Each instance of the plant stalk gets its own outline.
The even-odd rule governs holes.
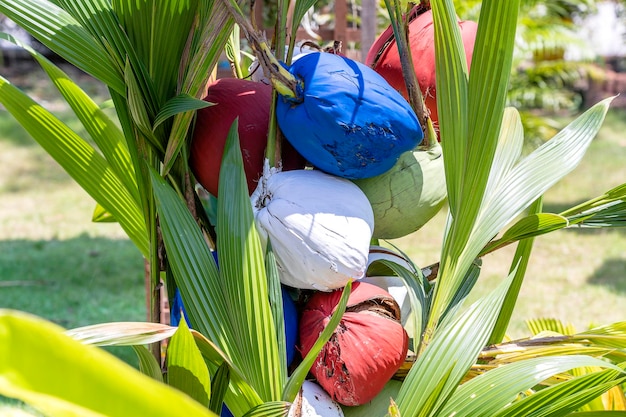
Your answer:
[[[298,93],[299,87],[298,82],[293,75],[288,72],[278,61],[271,52],[267,42],[261,34],[257,32],[247,20],[238,5],[234,0],[223,0],[223,3],[236,22],[240,27],[251,46],[266,76],[268,76],[272,85],[277,92],[283,96],[295,100],[302,100]]]
[[[433,138],[434,130],[428,127],[430,123],[431,125],[429,112],[424,103],[424,99],[416,75],[411,52],[409,36],[409,25],[412,20],[421,14],[430,9],[430,1],[423,2],[413,7],[409,4],[410,9],[404,13],[401,9],[401,2],[397,0],[385,0],[385,4],[390,16],[391,24],[393,31],[396,45],[398,50],[403,76],[407,90],[409,102],[417,116],[424,134],[423,146],[430,147],[436,139],[436,134]]]

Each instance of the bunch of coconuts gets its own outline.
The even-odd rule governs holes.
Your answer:
[[[221,79],[209,85],[206,100],[214,105],[199,110],[190,150],[190,166],[198,182],[212,195],[218,196],[219,169],[228,130],[237,117],[240,143],[257,230],[263,243],[271,242],[285,296],[296,298],[295,320],[285,319],[290,323],[298,323],[298,337],[294,348],[303,356],[307,354],[335,311],[345,285],[354,280],[344,317],[310,369],[310,374],[328,395],[328,400],[346,406],[365,405],[377,395],[405,361],[408,348],[408,337],[399,305],[392,295],[376,283],[385,281],[366,276],[371,239],[399,238],[418,229],[437,213],[445,199],[445,183],[441,150],[437,142],[428,149],[417,150],[424,134],[415,113],[394,83],[399,73],[394,72],[393,44],[385,31],[368,56],[371,67],[338,55],[312,51],[295,59],[288,70],[298,82],[295,97],[279,95],[275,111],[278,124],[286,140],[282,148],[281,167],[270,167],[265,159],[272,90],[269,84],[238,79]],[[411,42],[413,57],[434,55],[432,15],[426,12],[413,22],[421,19],[417,47]],[[309,407],[309,415],[342,415],[341,407],[332,405],[330,413],[322,405]],[[434,75],[434,57],[415,63],[416,69]],[[318,400],[316,392],[307,381],[307,387],[295,403],[302,405],[308,390]],[[305,402],[309,405],[316,402],[310,397]]]

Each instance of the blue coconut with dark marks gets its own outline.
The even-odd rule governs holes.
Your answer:
[[[298,93],[296,99],[281,97],[277,103],[277,121],[286,138],[301,155],[317,168],[334,175],[350,179],[367,178],[382,174],[391,168],[403,152],[414,149],[422,140],[423,134],[418,119],[408,102],[376,72],[363,64],[341,56],[328,53],[312,53],[300,57],[288,68],[298,81]]]

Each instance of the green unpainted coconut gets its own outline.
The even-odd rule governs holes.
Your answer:
[[[373,238],[384,239],[393,239],[405,236],[419,229],[433,217],[442,208],[447,196],[442,151],[440,145],[436,143],[429,149],[405,152],[390,170],[381,175],[366,179],[354,181],[362,190],[369,200],[374,212],[374,226]]]

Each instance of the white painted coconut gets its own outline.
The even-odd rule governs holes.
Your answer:
[[[317,384],[311,381],[305,380],[297,396],[289,410],[288,417],[343,417],[344,415],[341,407],[331,399],[329,395]]]
[[[367,266],[369,246],[374,226],[373,212],[368,200],[361,190],[351,181],[314,170],[298,170],[279,172],[267,170],[251,197],[256,226],[263,244],[269,240],[276,257],[281,283],[297,288],[327,291],[343,287],[350,279],[359,279],[364,276]]]

